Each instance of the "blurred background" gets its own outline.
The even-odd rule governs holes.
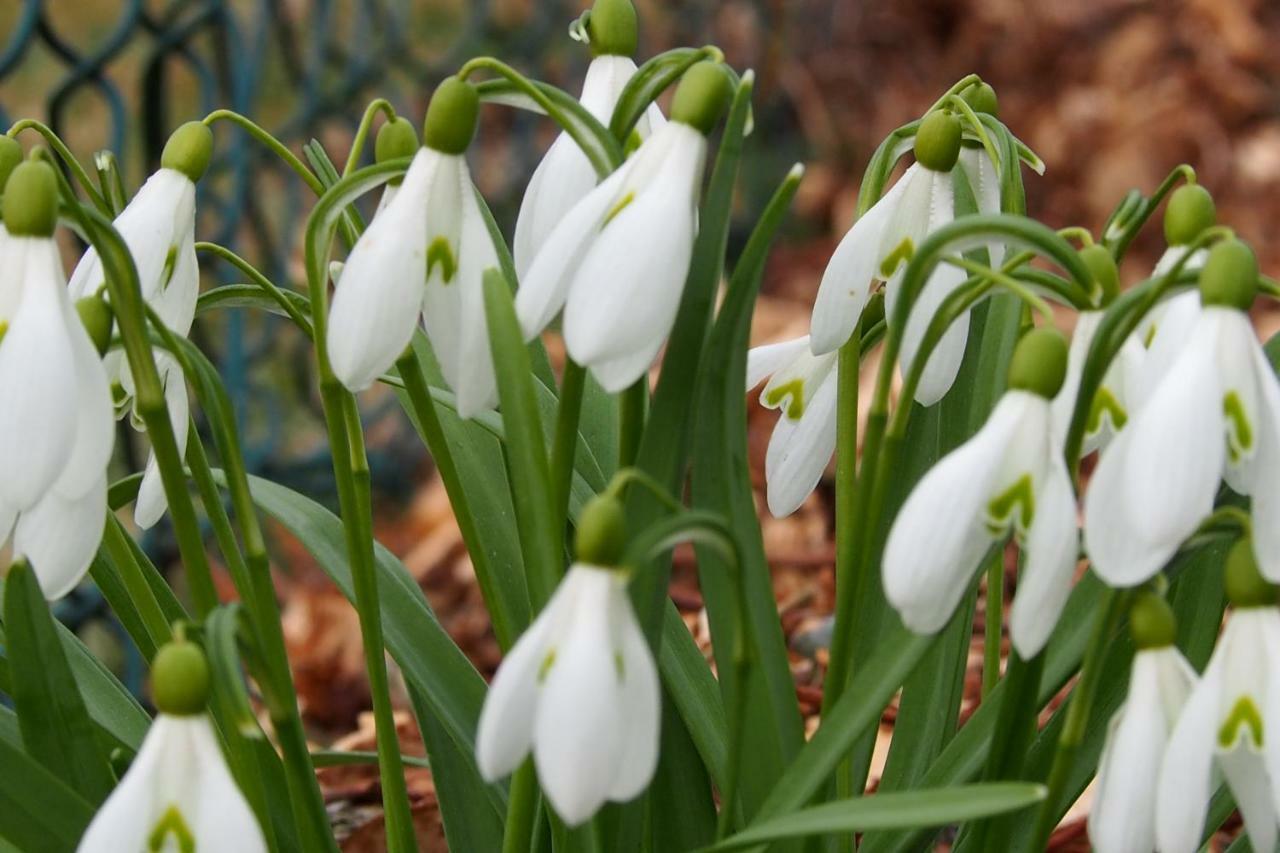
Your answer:
[[[636,0],[641,20],[641,59],[674,46],[718,43],[733,66],[757,70],[756,127],[743,165],[731,253],[737,249],[768,194],[793,161],[809,168],[783,238],[774,249],[756,322],[757,342],[803,333],[821,269],[852,218],[862,168],[884,134],[919,115],[954,80],[976,71],[999,92],[1002,117],[1048,164],[1044,178],[1027,175],[1029,213],[1053,226],[1084,225],[1096,231],[1128,188],[1153,189],[1177,163],[1190,163],[1217,199],[1220,218],[1256,246],[1266,273],[1280,270],[1280,50],[1280,4],[1272,0],[715,0]],[[471,56],[489,53],[576,94],[589,56],[567,33],[584,0],[5,0],[0,5],[0,124],[28,116],[49,122],[87,164],[101,148],[115,151],[133,188],[154,168],[170,129],[221,107],[248,114],[296,150],[314,138],[341,164],[365,103],[380,95],[417,123],[434,84]],[[241,416],[251,464],[259,472],[328,501],[333,487],[303,338],[273,319],[230,311],[197,324],[197,339],[219,364]],[[498,656],[447,501],[426,455],[392,398],[366,401],[379,503],[378,535],[418,577],[443,622],[483,672],[491,672]],[[279,534],[275,546],[283,606],[306,716],[317,739],[356,748],[373,742],[361,714],[367,705],[355,613],[301,552]],[[199,237],[232,246],[280,283],[300,287],[299,242],[312,200],[280,164],[228,124],[218,125],[215,168],[201,186]],[[831,607],[831,499],[825,484],[795,517],[764,521],[782,619],[794,646],[799,699],[815,713],[824,652],[810,636]],[[556,130],[543,117],[490,106],[471,154],[476,179],[509,236],[525,183]],[[350,850],[377,849],[376,777],[344,768],[326,780]],[[138,678],[126,648],[116,648],[91,588],[68,601],[64,618],[99,638],[126,677]],[[1163,248],[1158,222],[1137,241],[1124,267],[1127,280],[1140,278]],[[697,637],[706,640],[693,573],[677,572],[673,592]],[[429,774],[415,770],[415,813],[429,835],[432,799]],[[753,408],[750,435],[761,460],[774,415]],[[162,528],[145,543],[158,560],[172,561],[175,553]],[[1061,828],[1054,849],[1075,849],[1083,836],[1080,822]],[[236,280],[231,270],[208,264],[204,287]],[[1265,335],[1280,325],[1273,316],[1258,316]]]

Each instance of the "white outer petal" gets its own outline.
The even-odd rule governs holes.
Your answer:
[[[196,775],[192,783],[185,786],[185,797],[180,798],[182,812],[191,815],[188,819],[199,849],[211,847],[245,853],[264,853],[267,849],[265,839],[251,808],[236,784],[225,761],[215,733],[207,715],[179,718],[187,728],[188,746],[195,760]]]
[[[1091,343],[1104,314],[1100,310],[1081,311],[1077,317],[1069,348],[1066,372],[1062,386],[1052,402],[1052,411],[1055,433],[1065,440],[1077,401],[1084,365]]]
[[[1039,485],[1032,525],[1026,536],[1024,563],[1010,617],[1010,631],[1013,644],[1023,659],[1030,659],[1043,648],[1056,624],[1071,590],[1077,560],[1079,539],[1076,521],[1076,504],[1070,478],[1058,449],[1058,442],[1049,442],[1050,458],[1046,464],[1043,484]]]
[[[985,425],[975,436],[938,462],[916,485],[894,521],[884,550],[883,579],[885,594],[910,629],[918,633],[931,633],[943,628],[966,588],[979,559],[993,541],[984,520],[993,485],[1000,472],[1000,462],[1023,422],[1029,395],[1013,391],[1003,396]]]
[[[183,371],[171,355],[157,352],[156,357],[165,397],[168,415],[175,437],[175,442],[180,454],[185,455],[190,423],[188,391]],[[157,459],[151,451],[135,504],[134,521],[142,529],[149,529],[162,517],[167,507],[167,501]]]
[[[623,745],[615,775],[607,793],[610,800],[621,802],[629,800],[643,792],[653,777],[658,762],[661,707],[661,693],[657,671],[649,646],[636,620],[628,594],[626,577],[614,576],[609,608],[615,640],[623,666],[621,705],[623,716],[621,722]]]
[[[1255,478],[1252,499],[1253,536],[1255,555],[1264,576],[1274,583],[1280,582],[1280,477],[1275,474],[1280,468],[1280,390],[1274,370],[1261,348],[1255,346],[1253,350],[1254,368],[1259,402],[1257,424],[1256,450],[1253,463],[1257,470],[1263,473]]]
[[[790,514],[798,508],[818,484],[835,450],[836,433],[837,371],[833,368],[805,408],[798,422],[782,413],[774,429],[766,456],[767,501],[771,514],[780,518]]]
[[[107,485],[105,471],[101,471],[97,480],[84,494],[71,498],[65,498],[55,491],[50,491],[43,500],[19,516],[13,537],[14,556],[25,556],[29,561],[47,600],[53,601],[67,594],[78,584],[88,570],[102,539],[107,510]],[[5,534],[0,531],[0,542]]]
[[[978,212],[982,214],[998,214],[1002,211],[1001,188],[998,174],[986,150],[982,148],[961,148],[960,163],[967,174],[977,202]],[[997,269],[1004,263],[1005,247],[1001,241],[991,241],[986,244],[990,268]]]
[[[1154,336],[1150,338],[1139,381],[1132,390],[1132,407],[1140,407],[1159,385],[1186,348],[1202,310],[1197,288],[1174,295],[1161,302],[1149,313],[1147,321],[1135,333],[1144,344],[1154,329]]]
[[[1219,654],[1215,654],[1201,680],[1193,690],[1171,733],[1162,763],[1156,790],[1156,835],[1158,849],[1165,853],[1194,853],[1198,848],[1208,806],[1222,681],[1222,667]]]
[[[1277,838],[1277,814],[1273,799],[1273,787],[1262,755],[1246,747],[1240,747],[1217,756],[1217,762],[1235,799],[1254,851],[1274,851]]]
[[[394,200],[368,227],[356,244],[346,262],[330,308],[327,346],[335,374],[350,391],[367,389],[402,354],[410,342],[419,317],[426,280],[426,200],[437,162],[423,148],[415,157]]]

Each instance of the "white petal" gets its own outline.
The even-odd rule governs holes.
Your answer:
[[[538,253],[547,242],[551,234],[578,202],[596,186],[597,176],[587,157],[569,135],[561,132],[533,174],[518,215],[513,242],[513,250],[517,273],[522,280],[528,273]]]
[[[1136,333],[1148,348],[1147,357],[1144,361],[1139,382],[1133,389],[1131,406],[1140,407],[1150,395],[1160,384],[1173,365],[1183,354],[1193,333],[1202,309],[1197,288],[1176,294],[1161,302],[1149,313],[1144,325],[1140,325]]]
[[[1277,834],[1277,817],[1273,799],[1272,785],[1262,756],[1245,747],[1241,747],[1218,756],[1218,761],[1244,821],[1245,828],[1255,851],[1271,851],[1275,849]]]
[[[60,301],[66,298],[61,270],[55,266],[48,238],[13,238],[23,245],[23,264],[15,273],[24,277],[23,299],[4,338],[0,342],[0,493],[19,511],[33,506],[57,480],[65,466],[76,434],[75,399],[77,380],[74,355]]]
[[[555,809],[568,825],[576,826],[592,816],[607,798],[625,746],[620,729],[623,693],[616,665],[607,608],[611,578],[606,570],[582,569],[577,599],[570,615],[568,629],[557,645],[555,661],[546,674],[534,722],[534,756],[541,787]]]
[[[190,423],[188,391],[182,369],[172,357],[166,354],[157,353],[157,363],[163,385],[168,414],[179,453],[185,455]],[[149,456],[144,475],[135,504],[134,521],[142,529],[149,529],[161,518],[167,507],[167,500],[154,450]]]
[[[1280,392],[1274,371],[1261,348],[1254,347],[1254,371],[1260,405],[1256,426],[1257,432],[1257,448],[1253,462],[1258,472],[1269,472],[1256,477],[1252,494],[1253,542],[1260,569],[1266,578],[1273,582],[1280,582],[1280,478],[1274,475],[1280,465]]]
[[[1078,315],[1069,348],[1067,368],[1062,387],[1051,403],[1055,433],[1062,438],[1066,436],[1076,404],[1085,361],[1094,336],[1103,316],[1102,311],[1083,311]]]
[[[96,482],[82,495],[72,498],[64,498],[55,490],[29,510],[19,516],[14,533],[14,554],[29,559],[46,599],[51,601],[61,598],[75,587],[87,572],[102,539],[107,509],[107,486],[105,472],[100,471]]]
[[[199,272],[198,261],[194,245],[194,230],[186,235],[178,245],[174,269],[169,280],[155,296],[152,301],[153,306],[165,324],[178,335],[185,336],[189,333],[193,321],[199,293]]]
[[[147,839],[163,810],[158,780],[164,763],[171,758],[175,741],[181,748],[180,730],[174,726],[175,717],[161,714],[155,718],[137,754],[123,778],[97,812],[79,843],[77,853],[113,853],[148,849]]]
[[[184,788],[185,797],[179,798],[181,811],[187,819],[197,842],[197,849],[209,847],[247,853],[265,853],[267,848],[264,837],[253,812],[231,775],[209,719],[205,714],[181,719],[188,727],[189,748],[195,757],[197,775]]]
[[[748,351],[746,374],[746,389],[748,392],[774,373],[792,362],[803,352],[809,349],[809,335],[795,339],[756,347]]]
[[[1223,393],[1217,370],[1216,348],[1219,324],[1208,314],[1203,316],[1184,353],[1126,430],[1133,433],[1124,472],[1128,516],[1136,523],[1136,529],[1147,541],[1181,543],[1210,512],[1224,465],[1225,449],[1222,408]]]
[[[1030,659],[1043,648],[1057,622],[1071,589],[1078,555],[1078,534],[1076,522],[1076,505],[1070,478],[1062,458],[1057,452],[1057,442],[1052,442],[1052,457],[1046,467],[1045,481],[1036,495],[1036,505],[1031,528],[1026,537],[1024,563],[1010,617],[1010,628],[1013,644],[1023,659]]]
[[[979,560],[993,541],[984,521],[993,484],[999,473],[1001,459],[1020,428],[1026,406],[1025,394],[1005,394],[980,432],[930,468],[910,494],[894,522],[886,544],[883,562],[883,578],[886,597],[899,613],[907,627],[918,633],[932,633],[945,625],[966,589]]]
[[[425,201],[437,162],[422,149],[416,156],[395,199],[383,214],[375,219],[360,237],[347,260],[330,308],[327,345],[335,374],[349,390],[358,391],[368,387],[399,358],[411,340],[419,316],[426,279],[426,214]]]
[[[659,752],[661,697],[658,675],[649,646],[636,620],[627,591],[626,578],[615,577],[610,606],[610,615],[623,667],[621,705],[624,717],[621,723],[623,746],[616,772],[608,793],[609,800],[621,802],[629,800],[640,794],[648,785],[656,769]]]
[[[835,450],[836,434],[837,372],[833,370],[820,385],[798,421],[784,414],[779,418],[770,441],[766,458],[767,502],[771,513],[778,518],[791,514],[799,507],[818,484]]]
[[[1211,770],[1217,725],[1218,703],[1221,686],[1221,666],[1215,654],[1203,678],[1193,691],[1174,727],[1163,759],[1156,789],[1156,833],[1158,849],[1165,853],[1193,853],[1198,849],[1210,795]]]
[[[1000,180],[996,170],[985,149],[961,148],[960,162],[966,173],[975,196],[979,214],[999,214],[1002,209]],[[988,252],[989,266],[997,270],[1003,263],[1005,251],[1004,244],[998,241],[990,241],[986,246]]]

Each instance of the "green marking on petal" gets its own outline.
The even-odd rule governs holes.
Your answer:
[[[619,652],[615,652],[614,659],[615,667],[619,681],[625,680],[625,663],[622,654]]]
[[[1238,743],[1241,736],[1240,728],[1245,725],[1248,730],[1246,734],[1250,737],[1253,747],[1260,750],[1264,745],[1262,716],[1258,707],[1251,697],[1244,696],[1237,701],[1219,730],[1218,739],[1220,747],[1227,749]]]
[[[148,837],[147,842],[149,853],[158,853],[165,848],[165,839],[172,834],[181,853],[195,853],[196,845],[194,837],[182,816],[175,806],[170,806],[161,817]]]
[[[176,246],[170,246],[165,259],[161,277],[161,290],[166,290],[172,280],[176,267],[177,257],[178,251]]]
[[[539,667],[537,677],[537,681],[540,683],[544,681],[554,663],[556,656],[556,651],[554,648],[548,651]]]
[[[634,201],[635,197],[634,190],[625,194],[609,211],[606,215],[602,223],[601,228],[606,226],[629,205]]]
[[[1153,323],[1150,327],[1143,341],[1143,347],[1149,349],[1157,333],[1157,326]]]
[[[644,141],[638,129],[633,128],[628,138],[624,151],[625,156],[629,156],[637,150],[641,146]]]
[[[1227,438],[1227,450],[1232,463],[1237,463],[1253,449],[1253,430],[1241,399],[1236,391],[1229,391],[1223,398],[1223,410],[1228,423]]]
[[[770,407],[778,408],[784,399],[790,398],[785,409],[785,415],[792,420],[799,420],[805,411],[804,388],[804,381],[798,378],[768,390],[764,396],[766,404]]]
[[[881,278],[886,279],[890,278],[897,269],[900,264],[909,262],[914,254],[914,243],[908,236],[883,259],[880,268]]]
[[[1086,433],[1091,435],[1097,433],[1102,427],[1104,417],[1108,417],[1114,429],[1118,431],[1124,427],[1127,422],[1127,412],[1107,387],[1100,387],[1096,393],[1086,424]]]
[[[2,342],[9,328],[9,322],[4,320],[0,320],[0,342]]]
[[[989,502],[987,509],[988,513],[987,528],[994,535],[998,535],[1007,529],[1011,521],[1022,531],[1028,530],[1032,525],[1035,509],[1035,498],[1032,480],[1029,474],[1024,474],[1012,486]]]
[[[442,236],[438,236],[429,245],[427,253],[427,275],[429,279],[434,267],[439,264],[443,281],[446,284],[450,283],[457,271],[457,263],[455,255],[447,239]]]

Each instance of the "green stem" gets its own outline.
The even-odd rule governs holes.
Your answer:
[[[986,610],[984,622],[984,658],[982,676],[981,698],[984,702],[998,682],[1000,677],[1001,648],[1003,631],[1004,551],[997,547],[991,556],[986,571]]]
[[[7,132],[7,136],[14,138],[25,129],[35,129],[54,150],[72,173],[98,212],[107,218],[111,216],[112,208],[94,186],[88,174],[63,141],[46,125],[34,119],[22,119],[15,123]]]
[[[507,816],[504,829],[502,853],[527,853],[530,847],[538,814],[538,789],[532,759],[526,759],[512,776],[509,793]]]
[[[352,173],[358,166],[366,141],[371,129],[373,120],[379,112],[383,112],[388,121],[394,121],[397,115],[393,106],[385,98],[376,98],[366,108],[354,138],[342,175],[346,176]]]
[[[207,242],[195,242],[195,251],[214,255],[236,267],[269,296],[309,338],[313,336],[311,322],[296,306],[281,289],[246,260],[231,250],[215,243]]]
[[[171,639],[171,628],[127,541],[127,535],[113,514],[107,520],[103,540],[106,551],[115,565],[128,592],[130,601],[138,613],[154,647],[158,648]]]
[[[1127,221],[1118,223],[1120,231],[1112,238],[1111,233],[1116,226],[1113,222],[1108,222],[1103,231],[1103,243],[1115,256],[1117,263],[1123,259],[1129,245],[1166,197],[1181,180],[1191,184],[1197,180],[1195,170],[1187,164],[1181,164],[1173,169],[1157,188],[1151,197],[1143,200],[1141,205]]]
[[[563,533],[568,523],[569,495],[572,481],[586,374],[586,369],[569,358],[566,358],[560,392],[551,458],[553,498],[553,511]]]
[[[621,393],[619,400],[619,468],[629,468],[635,464],[644,430],[647,412],[649,389],[647,376],[642,376],[639,380]]]
[[[204,125],[211,126],[217,121],[226,120],[238,125],[278,156],[286,165],[298,175],[317,196],[324,195],[325,189],[318,177],[291,151],[270,133],[247,117],[231,110],[219,109],[208,114],[203,121]]]

